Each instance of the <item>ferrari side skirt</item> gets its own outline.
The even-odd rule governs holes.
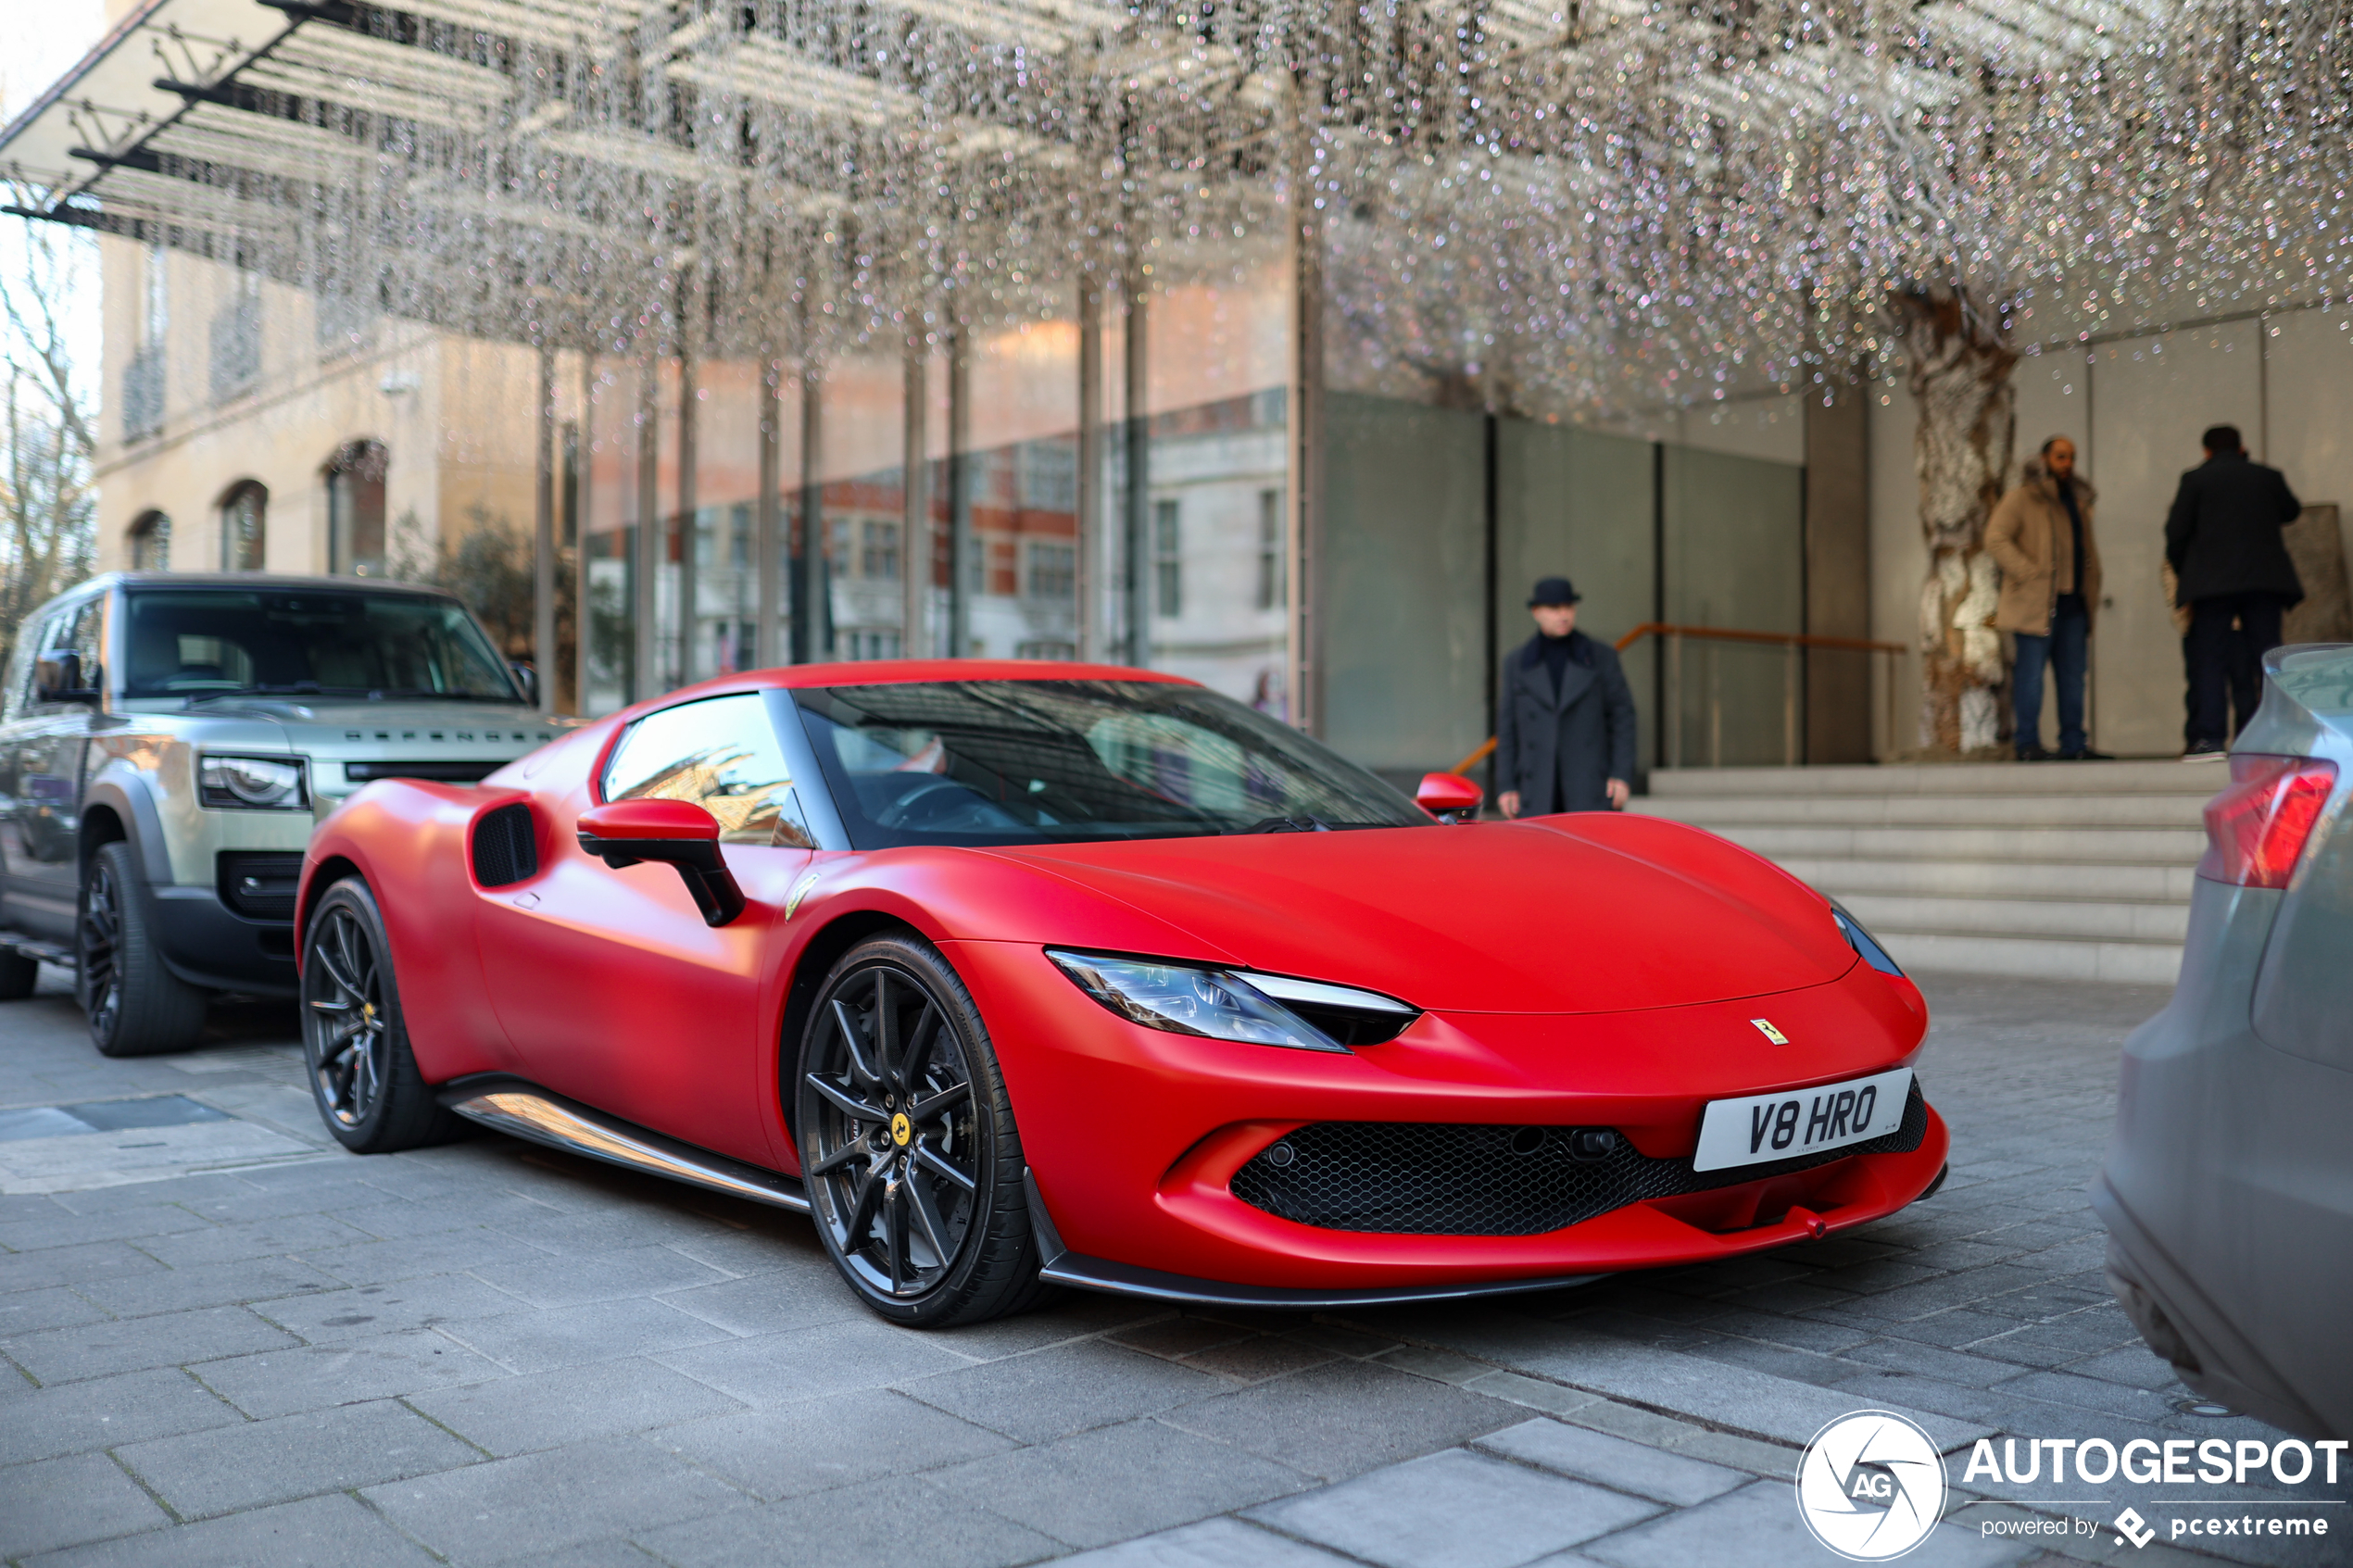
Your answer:
[[[527,1140],[617,1165],[805,1214],[811,1210],[802,1183],[790,1175],[745,1163],[655,1133],[506,1074],[487,1073],[459,1078],[442,1086],[435,1097],[444,1107],[476,1123]]]
[[[1595,1282],[1609,1275],[1602,1273],[1356,1289],[1314,1289],[1245,1285],[1186,1276],[1070,1252],[1064,1246],[1044,1204],[1033,1173],[1025,1170],[1026,1194],[1041,1256],[1041,1280],[1100,1292],[1185,1304],[1302,1310],[1324,1310],[1444,1300],[1556,1289]]]

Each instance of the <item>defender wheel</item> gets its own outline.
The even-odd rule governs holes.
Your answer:
[[[316,1105],[327,1129],[346,1149],[364,1154],[393,1152],[444,1140],[462,1124],[436,1103],[416,1063],[408,1040],[384,925],[371,892],[359,877],[348,877],[335,884],[316,904],[307,932],[301,986],[305,1061]]]
[[[31,997],[37,986],[40,964],[38,960],[11,949],[0,949],[0,1001],[20,1000]]]
[[[891,935],[862,942],[837,960],[817,996],[799,1054],[796,1123],[812,1217],[826,1251],[850,1286],[877,1314],[911,1327],[936,1328],[979,1322],[1027,1309],[1052,1293],[1038,1278],[1039,1257],[1023,1187],[1024,1161],[1013,1111],[981,1016],[953,969],[934,947],[912,936]]]
[[[76,944],[78,997],[86,1013],[94,1042],[101,1054],[117,1058],[184,1050],[196,1045],[204,1028],[208,1001],[207,993],[172,974],[157,950],[139,887],[138,867],[131,845],[119,841],[103,845],[93,859],[82,887]]]

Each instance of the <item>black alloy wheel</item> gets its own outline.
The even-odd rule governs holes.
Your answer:
[[[354,1153],[381,1153],[416,1147],[454,1135],[464,1124],[437,1103],[414,1058],[408,1036],[385,926],[371,892],[361,879],[349,876],[321,896],[308,922],[301,973],[302,1022],[306,1066],[317,1108],[329,1133]]]
[[[360,1128],[375,1110],[384,1085],[389,1038],[389,1017],[376,952],[350,906],[328,908],[314,924],[305,985],[307,1051],[321,1109],[331,1121],[345,1128]]]
[[[78,984],[90,1029],[102,1047],[114,1035],[120,1017],[121,998],[117,962],[121,933],[120,891],[111,867],[101,860],[94,864],[82,894],[82,904],[77,935]]]
[[[191,1048],[201,1037],[208,1004],[207,993],[173,975],[157,952],[134,881],[138,870],[131,845],[119,841],[101,845],[85,870],[75,932],[76,987],[96,1048],[108,1058],[136,1056]]]
[[[938,1328],[1022,1311],[1045,1294],[1025,1199],[1018,1135],[986,1032],[968,993],[937,950],[913,938],[892,936],[862,943],[837,962],[818,994],[803,1043],[796,1122],[812,1211],[826,1250],[853,1288],[876,1312],[911,1326]]]

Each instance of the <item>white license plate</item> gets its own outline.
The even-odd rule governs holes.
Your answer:
[[[1868,1077],[1792,1092],[1709,1102],[1705,1109],[1693,1163],[1693,1171],[1711,1171],[1799,1157],[1889,1135],[1901,1126],[1912,1077],[1911,1069],[1903,1068]]]

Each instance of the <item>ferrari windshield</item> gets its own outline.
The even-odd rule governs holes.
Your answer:
[[[212,696],[268,694],[374,696],[390,699],[519,701],[510,675],[471,614],[455,600],[427,594],[194,587],[132,589],[125,594],[128,611],[126,697],[177,697],[195,701]]]
[[[1397,790],[1278,721],[1204,688],[1157,681],[1042,680],[881,684],[795,690],[806,730],[854,847],[863,849],[914,844],[1001,845],[1428,824],[1430,819]]]

